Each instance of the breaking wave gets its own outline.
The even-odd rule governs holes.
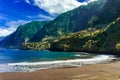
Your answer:
[[[12,63],[0,64],[0,71],[1,73],[6,72],[29,72],[38,71],[44,69],[60,68],[69,67],[78,67],[83,65],[94,64],[109,62],[113,60],[114,58],[115,60],[115,57],[111,55],[99,55],[92,58],[88,59],[78,59],[64,60],[49,61],[37,62],[26,62],[16,63]]]

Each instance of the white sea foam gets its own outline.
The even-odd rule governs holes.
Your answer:
[[[66,60],[51,61],[37,62],[29,62],[15,63],[1,64],[0,65],[0,72],[28,72],[37,71],[43,69],[59,68],[66,67],[78,67],[83,65],[94,64],[108,62],[112,60],[113,59],[115,59],[114,56],[108,55],[99,55],[95,57],[90,59],[80,59]]]
[[[80,57],[81,55],[80,54],[76,54],[75,56]]]

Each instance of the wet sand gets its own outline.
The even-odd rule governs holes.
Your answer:
[[[120,80],[120,62],[113,62],[115,63],[101,64],[87,65],[76,68],[69,68],[53,69],[43,70],[35,72],[31,72],[21,73],[20,72],[16,73],[0,73],[0,80]]]

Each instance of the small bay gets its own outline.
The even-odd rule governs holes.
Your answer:
[[[0,49],[0,72],[30,72],[37,71],[43,69],[59,68],[66,67],[78,67],[83,65],[92,64],[103,63],[110,60],[114,58],[114,56],[110,55],[96,55],[83,52],[77,52],[79,53],[73,52],[53,52],[46,50],[39,51],[27,50],[8,49]]]
[[[88,57],[89,54],[81,53],[81,55],[76,53],[70,52],[53,52],[45,50],[39,51],[28,50],[24,50],[10,49],[1,49],[0,52],[0,63],[10,63],[25,62],[36,62],[47,61],[62,60],[71,59],[82,58],[86,58],[87,55]],[[92,56],[90,54],[90,58],[91,57],[94,57]],[[84,55],[85,57],[82,56]]]

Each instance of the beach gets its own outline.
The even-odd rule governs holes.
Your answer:
[[[41,51],[35,52],[28,51],[10,50],[6,50],[1,52],[2,56],[1,58],[0,69],[0,80],[120,80],[120,62],[119,57],[118,57],[114,55],[106,55],[104,54],[92,56],[91,58],[85,58],[82,56],[89,56],[88,53],[79,53],[75,54],[71,53],[57,53],[45,51]],[[66,59],[62,59],[58,60],[55,59],[51,61],[43,61],[31,62],[35,60],[33,59],[40,58],[44,58],[46,59],[53,58],[51,59],[56,58],[56,56],[61,56],[59,55],[63,55],[65,56]],[[84,58],[79,58],[71,59],[66,58],[70,56],[67,55],[71,55],[73,57],[77,57],[81,56]],[[8,51],[14,54],[11,55],[13,56],[9,56]],[[34,56],[33,55],[37,57],[35,57],[31,59],[31,56]],[[11,62],[11,59],[15,61],[17,62]],[[2,61],[6,61],[6,63],[2,63]],[[45,56],[49,54],[51,55],[47,56]],[[24,62],[19,62],[22,60]],[[17,60],[16,57],[19,57]],[[41,52],[42,54],[42,55],[40,54]],[[19,56],[22,55],[21,57]],[[6,55],[7,53],[7,57]],[[26,57],[27,55],[27,59]],[[42,56],[44,57],[41,57]],[[60,57],[57,57],[58,58]],[[31,61],[28,61],[29,60]]]
[[[97,64],[87,65],[79,67],[73,68],[64,68],[54,69],[50,69],[42,70],[34,72],[22,72],[6,73],[0,73],[0,80],[120,80],[120,62],[118,61],[116,62],[104,64]]]

